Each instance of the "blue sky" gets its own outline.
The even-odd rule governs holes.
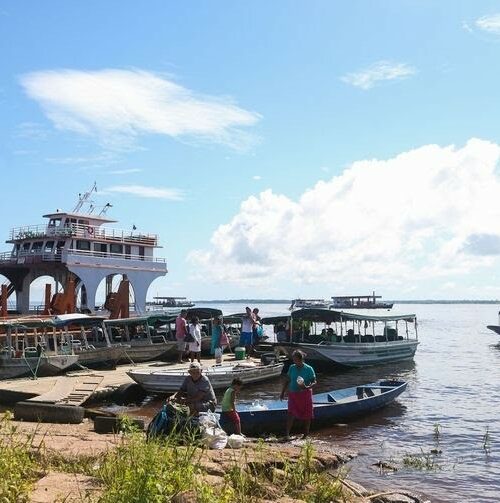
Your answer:
[[[71,209],[78,194],[98,181],[98,204],[113,203],[111,214],[121,225],[159,233],[164,248],[157,253],[168,258],[170,275],[154,284],[151,293],[187,295],[195,298],[323,296],[376,290],[391,298],[499,298],[498,257],[500,252],[499,205],[495,200],[500,129],[498,118],[500,71],[500,3],[490,1],[403,1],[149,2],[1,2],[0,7],[0,116],[2,189],[0,235],[6,237],[11,226],[40,223],[41,215],[56,208]]]

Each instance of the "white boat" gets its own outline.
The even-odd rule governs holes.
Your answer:
[[[69,345],[65,334],[57,332],[52,319],[44,319],[28,318],[26,319],[14,319],[6,320],[0,323],[0,379],[8,379],[27,376],[34,377],[55,375],[68,369],[77,363],[78,357]]]
[[[418,345],[417,323],[415,314],[387,315],[374,316],[342,311],[318,309],[303,309],[286,316],[263,319],[263,323],[276,325],[286,323],[288,334],[288,341],[282,340],[275,345],[275,352],[290,357],[295,349],[300,349],[306,353],[308,361],[322,363],[358,367],[413,359]],[[291,335],[289,327],[293,327]]]
[[[290,311],[301,309],[311,309],[315,308],[324,309],[329,309],[329,303],[324,299],[299,299],[301,298],[292,300],[291,306],[289,308]]]
[[[249,363],[227,364],[203,368],[203,374],[208,377],[214,389],[223,389],[229,387],[233,379],[237,377],[241,379],[244,384],[256,383],[278,377],[282,372],[284,364],[280,362],[267,365]],[[184,380],[189,375],[187,366],[184,368],[177,368],[156,370],[150,368],[129,370],[127,373],[133,380],[144,388],[148,393],[169,393],[178,391]]]

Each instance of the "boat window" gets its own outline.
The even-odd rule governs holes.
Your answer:
[[[57,250],[60,251],[63,247],[64,249],[65,243],[65,241],[58,241],[57,244]]]
[[[45,253],[52,253],[52,252],[54,245],[54,241],[48,241],[45,243],[44,252]]]
[[[129,259],[131,254],[131,246],[129,245],[125,245],[125,258]]]
[[[123,254],[123,246],[120,244],[111,244],[110,247],[110,252],[116,254]]]
[[[79,250],[90,251],[90,241],[78,240],[76,242],[76,249]]]
[[[94,251],[102,253],[107,253],[107,245],[104,243],[94,243]]]
[[[78,220],[78,224],[83,225],[89,225],[89,221],[87,220]]]
[[[27,252],[30,248],[31,244],[30,242],[26,242],[24,243],[23,244],[23,251]]]
[[[56,227],[60,226],[62,218],[53,218],[49,220],[49,227]]]
[[[143,246],[139,246],[139,255],[141,260],[144,260],[145,252],[145,247]]]
[[[32,246],[31,251],[32,253],[36,253],[41,251],[43,246],[43,242],[41,241],[37,242],[34,242]]]

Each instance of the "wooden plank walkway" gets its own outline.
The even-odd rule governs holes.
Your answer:
[[[52,389],[35,397],[28,399],[28,401],[79,406],[89,399],[104,379],[104,375],[90,373],[86,375],[61,376],[56,380]]]

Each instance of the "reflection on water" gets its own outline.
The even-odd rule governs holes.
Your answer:
[[[397,305],[397,311],[416,313],[419,320],[419,334],[420,344],[414,361],[360,369],[337,370],[335,374],[318,373],[318,392],[353,386],[385,378],[405,379],[409,382],[408,390],[389,406],[352,423],[321,430],[313,435],[316,440],[347,450],[357,450],[361,455],[352,462],[359,480],[378,488],[390,487],[411,488],[424,492],[438,502],[500,502],[500,470],[498,442],[500,435],[500,347],[499,336],[486,328],[487,324],[496,323],[498,306],[492,305]],[[406,468],[400,463],[405,455],[427,452],[436,446],[436,425],[439,425],[439,448],[443,453],[435,457],[437,469],[420,471],[410,467]],[[278,397],[281,389],[280,379],[268,383],[248,386],[242,390],[241,401],[249,401]],[[389,475],[373,470],[370,465],[380,460],[397,462],[402,469]],[[151,399],[136,413],[150,417],[159,407],[160,401]],[[261,305],[261,314],[268,315],[284,313],[288,305]],[[243,311],[244,305],[227,305],[222,308],[226,314]],[[485,431],[489,431],[488,438],[489,449],[484,448]]]

